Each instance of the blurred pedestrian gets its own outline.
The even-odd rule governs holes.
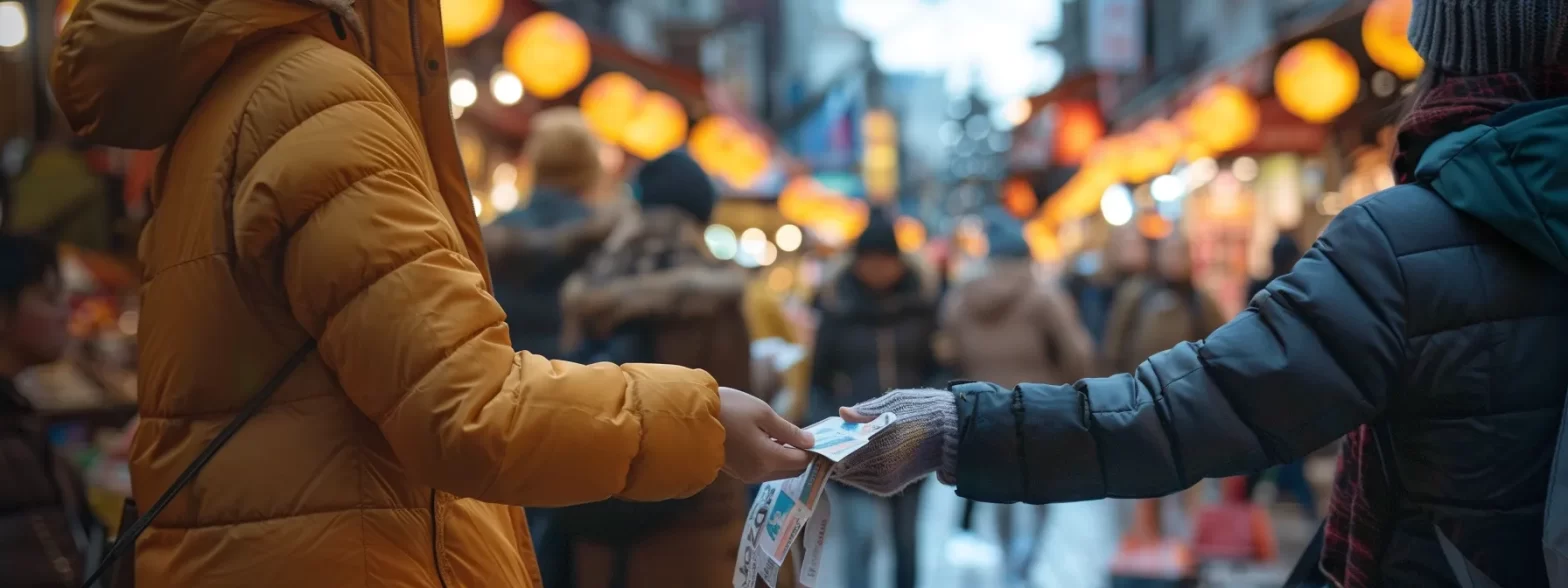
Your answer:
[[[4,569],[4,585],[19,588],[76,588],[84,579],[95,534],[101,541],[102,531],[88,508],[84,486],[74,468],[52,450],[43,419],[30,400],[19,392],[14,381],[24,370],[60,360],[66,345],[69,313],[54,244],[26,237],[0,236],[0,476],[6,481],[0,485],[0,569]]]
[[[483,230],[495,282],[496,299],[506,313],[514,348],[550,357],[559,357],[562,321],[560,290],[570,275],[580,269],[588,256],[600,247],[621,216],[617,204],[595,202],[593,191],[602,184],[605,173],[599,156],[600,144],[578,110],[570,107],[553,107],[532,117],[528,141],[524,147],[524,163],[533,169],[534,186],[526,207],[501,216]]]
[[[439,5],[435,0],[181,0],[83,0],[62,31],[53,69],[53,92],[73,128],[91,141],[142,150],[167,144],[139,254],[145,279],[138,336],[140,423],[129,460],[136,504],[151,506],[231,421],[254,414],[147,529],[137,547],[137,581],[149,586],[310,587],[325,586],[539,586],[522,505],[557,506],[605,499],[658,500],[688,496],[709,485],[722,469],[751,481],[797,474],[808,457],[773,440],[810,443],[762,402],[740,391],[722,388],[701,370],[665,365],[576,365],[513,349],[502,309],[495,301],[479,227],[454,137]],[[271,400],[257,393],[270,378],[279,383]]]
[[[1008,387],[1027,382],[1070,382],[1089,375],[1093,364],[1092,342],[1078,321],[1071,300],[1053,283],[1039,279],[1028,244],[1016,228],[998,226],[990,232],[988,260],[980,277],[957,287],[945,302],[941,328],[952,339],[960,377],[995,382]],[[1014,532],[1014,510],[1004,506],[996,509],[1007,577],[1013,586],[1027,586],[1039,538],[1043,531],[1046,511],[1042,506],[1022,506],[1034,526]]]
[[[931,385],[939,370],[932,349],[937,323],[937,278],[927,266],[899,251],[892,221],[883,212],[874,210],[846,263],[826,274],[815,305],[821,317],[813,348],[811,422],[837,414],[837,407],[868,399],[894,388]],[[870,586],[870,560],[876,537],[888,536],[877,529],[880,510],[891,510],[896,587],[916,587],[916,527],[919,503],[919,486],[881,500],[860,491],[834,486],[835,518],[843,521],[843,561],[847,586]]]
[[[493,273],[495,297],[505,314],[514,349],[554,358],[568,358],[559,347],[563,324],[559,292],[566,281],[605,240],[621,216],[613,203],[594,202],[594,192],[606,178],[600,156],[600,143],[578,110],[571,107],[555,107],[541,112],[530,119],[530,133],[523,152],[524,163],[532,170],[533,188],[525,208],[503,215],[481,230]],[[551,509],[529,509],[528,523],[533,532],[542,582],[548,586],[571,584],[570,546],[549,524]]]
[[[1224,323],[1225,319],[1213,297],[1195,286],[1192,280],[1190,248],[1186,237],[1176,232],[1153,245],[1154,260],[1151,272],[1128,278],[1118,287],[1107,323],[1105,338],[1106,373],[1131,371],[1150,356],[1183,341],[1198,341]]]
[[[1150,268],[1151,245],[1133,226],[1126,225],[1113,228],[1106,243],[1099,251],[1080,252],[1069,269],[1065,283],[1079,313],[1079,319],[1095,343],[1097,352],[1103,352],[1106,336],[1106,326],[1110,318],[1115,297],[1119,287],[1126,281],[1143,276]]]
[[[1393,168],[1399,185],[1363,199],[1341,212],[1291,272],[1268,285],[1246,311],[1198,343],[1183,343],[1155,355],[1131,373],[1065,385],[1023,385],[1011,391],[991,384],[962,384],[949,391],[901,391],[849,412],[859,420],[888,409],[900,416],[895,426],[835,470],[840,480],[886,492],[936,471],[963,496],[992,501],[1058,502],[1116,496],[1156,496],[1180,490],[1203,478],[1234,475],[1288,462],[1345,435],[1328,517],[1291,586],[1549,586],[1562,565],[1562,519],[1547,520],[1547,505],[1568,490],[1557,481],[1568,369],[1561,355],[1568,339],[1568,191],[1562,189],[1568,136],[1568,6],[1558,0],[1501,2],[1415,0],[1409,37],[1429,68],[1412,94],[1413,109],[1400,125]]]
[[[750,340],[743,307],[748,274],[732,262],[715,259],[703,241],[703,231],[711,219],[718,192],[700,166],[683,152],[673,152],[643,166],[635,182],[642,210],[617,229],[603,249],[589,258],[583,269],[571,278],[563,292],[568,350],[583,347],[586,359],[622,363],[664,363],[705,370],[722,385],[751,386]],[[730,585],[748,504],[744,484],[730,476],[721,476],[692,498],[652,504],[592,504],[562,510],[557,522],[572,541],[577,588],[626,588],[678,586],[722,588]]]

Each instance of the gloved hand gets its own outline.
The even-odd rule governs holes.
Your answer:
[[[869,422],[885,412],[892,412],[898,417],[894,423],[871,439],[868,445],[843,460],[832,470],[832,479],[878,496],[894,495],[935,470],[941,483],[952,485],[956,483],[956,460],[958,440],[957,408],[954,394],[950,391],[927,389],[895,390],[852,407],[840,409],[841,418],[849,422]]]

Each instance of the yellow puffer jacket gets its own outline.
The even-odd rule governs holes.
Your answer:
[[[138,583],[165,587],[531,587],[539,585],[523,512],[514,505],[554,506],[618,497],[644,501],[692,495],[715,479],[724,457],[716,384],[704,372],[665,366],[579,366],[512,351],[502,313],[490,294],[486,263],[454,139],[438,0],[203,0],[82,0],[64,31],[51,73],[56,96],[75,130],[92,140],[125,147],[169,145],[154,187],[154,214],[139,245],[146,279],[140,331],[140,427],[131,452],[134,495],[149,505],[301,343],[314,337],[320,348],[164,513],[138,544]]]

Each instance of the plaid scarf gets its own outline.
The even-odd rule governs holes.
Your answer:
[[[1341,450],[1329,512],[1325,522],[1321,569],[1334,584],[1343,588],[1360,588],[1379,584],[1378,562],[1388,538],[1384,533],[1390,526],[1395,495],[1385,476],[1370,425],[1361,427],[1346,436]],[[1447,78],[1421,94],[1412,111],[1399,126],[1392,163],[1400,184],[1415,182],[1414,171],[1427,148],[1448,133],[1484,122],[1509,107],[1526,102],[1568,96],[1568,67],[1553,67],[1529,71]]]

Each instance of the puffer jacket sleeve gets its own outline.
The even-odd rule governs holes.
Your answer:
[[[458,237],[449,213],[428,180],[429,161],[419,137],[388,95],[324,105],[286,133],[261,155],[236,195],[237,243],[274,243],[281,252],[250,251],[252,259],[280,259],[281,284],[295,319],[319,342],[320,355],[355,406],[378,427],[395,455],[413,478],[456,495],[504,504],[554,506],[619,497],[638,501],[690,496],[713,481],[723,463],[724,429],[717,419],[718,401],[716,382],[703,371],[660,365],[579,365],[512,351],[504,315]]]
[[[1270,284],[1245,311],[1202,341],[1185,343],[1151,357],[1131,373],[1061,385],[1024,384],[1011,391],[983,383],[957,384],[960,425],[957,471],[959,495],[980,501],[1047,503],[1115,497],[1126,498],[1156,497],[1178,491],[1202,479],[1250,472],[1300,457],[1377,417],[1386,406],[1406,358],[1404,281],[1390,243],[1367,208],[1357,205],[1342,212],[1293,272]]]

